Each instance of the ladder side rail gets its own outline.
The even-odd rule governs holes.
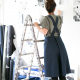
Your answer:
[[[23,45],[24,41],[21,41],[20,50],[18,54],[19,58],[18,56],[18,60],[16,64],[18,66],[14,69],[16,69],[16,71],[15,75],[14,80],[17,80],[18,76],[18,69],[16,68],[19,68],[19,64],[21,57]],[[22,33],[22,37],[21,40],[24,40],[26,32],[27,25],[26,27],[25,25],[24,33]]]
[[[39,67],[39,71],[41,78],[41,80],[44,80],[43,72],[42,71],[41,62],[39,56],[38,47],[37,46],[37,42],[34,42],[34,49],[37,59]],[[31,27],[33,28],[31,30],[33,31],[31,31],[33,36],[33,40],[37,40],[36,39],[34,30],[33,23]]]

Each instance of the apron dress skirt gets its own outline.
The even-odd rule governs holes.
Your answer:
[[[60,36],[60,35],[59,31],[57,27],[58,21],[58,16],[56,19],[56,23],[53,18],[53,17],[49,15],[48,17],[50,17],[53,22],[54,26],[54,28],[52,32],[51,36],[47,37],[45,37],[44,50],[44,63],[45,77],[54,77],[63,76],[67,76],[65,75],[71,72],[68,58],[67,52],[65,48],[65,46]],[[58,36],[54,36],[55,30],[58,34]]]

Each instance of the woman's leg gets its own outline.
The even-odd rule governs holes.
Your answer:
[[[52,80],[58,80],[58,77],[52,77]]]
[[[62,80],[66,80],[66,77],[64,76],[59,76],[59,79]]]

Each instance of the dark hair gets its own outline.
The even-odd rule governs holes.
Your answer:
[[[46,10],[50,13],[53,12],[56,6],[56,4],[54,0],[46,0],[45,5]]]

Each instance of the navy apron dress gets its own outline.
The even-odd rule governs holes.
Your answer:
[[[53,17],[49,15],[48,17],[50,17],[53,22],[54,28],[52,32],[51,36],[47,37],[45,37],[44,50],[44,63],[45,77],[55,77],[62,76],[66,76],[66,74],[71,72],[68,58],[66,48],[65,50],[65,46],[60,36],[60,35],[59,31],[57,27],[58,21],[58,16],[56,19],[56,23],[53,18]],[[58,36],[54,36],[55,30],[58,34]]]

